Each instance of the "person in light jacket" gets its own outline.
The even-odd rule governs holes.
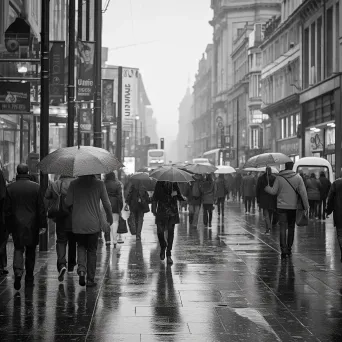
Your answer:
[[[95,280],[97,253],[98,238],[100,231],[100,222],[101,218],[100,201],[101,199],[106,214],[109,225],[113,224],[112,208],[104,183],[93,175],[81,176],[77,179],[71,182],[68,191],[65,201],[66,205],[72,208],[72,228],[73,232],[76,236],[77,246],[77,254],[79,282],[80,286],[84,286],[91,287],[96,286]],[[85,278],[87,274],[87,283]]]
[[[315,174],[311,172],[310,178],[306,180],[306,184],[305,182],[310,208],[309,218],[318,218],[318,208],[320,200],[321,183],[316,178]]]
[[[268,185],[264,188],[266,192],[273,195],[277,195],[277,208],[279,216],[280,234],[280,238],[281,258],[286,258],[286,256],[291,256],[292,252],[292,247],[294,239],[294,234],[296,218],[296,211],[298,203],[297,191],[299,194],[304,206],[304,210],[308,211],[309,205],[307,194],[303,180],[300,175],[295,173],[292,169],[293,169],[294,162],[287,162],[285,165],[285,170],[282,170],[276,177],[273,187]]]
[[[206,175],[205,179],[201,184],[200,191],[201,189],[201,201],[203,205],[203,222],[205,227],[212,227],[212,220],[213,206],[215,199],[215,184],[210,174]]]

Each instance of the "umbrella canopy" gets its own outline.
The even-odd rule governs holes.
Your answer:
[[[198,164],[195,164],[187,166],[186,165],[185,170],[186,170],[196,174],[203,174],[212,173],[216,171],[217,169],[215,166],[211,165]]]
[[[149,175],[153,178],[154,178],[159,181],[176,182],[189,182],[194,181],[193,178],[191,174],[187,172],[171,166],[166,166],[168,167],[162,167],[154,171]]]
[[[236,171],[233,167],[229,166],[218,166],[218,168],[215,172],[215,174],[228,174],[235,173]]]
[[[246,168],[253,167],[257,168],[267,166],[284,164],[292,161],[289,157],[284,154],[280,153],[265,153],[255,156],[251,157],[244,165],[244,169]]]
[[[139,168],[138,172],[148,172],[152,171],[152,168],[148,167],[144,167],[140,169]]]
[[[130,179],[134,185],[138,183],[142,185],[146,188],[147,191],[154,191],[155,186],[156,184],[156,180],[152,178],[147,174],[149,173],[142,172],[138,172],[134,174],[130,177]]]
[[[86,175],[106,174],[124,166],[113,154],[103,149],[90,146],[81,146],[79,147],[75,146],[73,147],[61,148],[49,154],[38,164],[38,168],[45,174],[56,174],[74,177]]]

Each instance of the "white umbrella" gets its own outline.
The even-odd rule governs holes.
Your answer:
[[[218,170],[215,171],[215,174],[228,174],[235,173],[236,171],[233,167],[229,166],[218,166]]]
[[[257,168],[251,167],[247,167],[249,168],[245,168],[241,171],[250,172],[266,172],[266,167],[261,167]],[[272,166],[271,169],[273,174],[274,173],[279,173],[279,172],[277,168]]]

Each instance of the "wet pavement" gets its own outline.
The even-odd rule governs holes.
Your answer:
[[[278,226],[267,236],[261,234],[264,230],[262,219],[258,212],[254,215],[245,216],[239,204],[229,202],[223,222],[214,214],[212,229],[204,228],[202,222],[196,230],[187,224],[188,213],[181,213],[181,223],[176,230],[173,255],[174,263],[171,267],[160,261],[156,231],[152,215],[148,214],[145,218],[141,243],[126,234],[124,244],[118,249],[107,249],[104,244],[99,244],[97,275],[98,287],[90,289],[79,287],[77,274],[67,274],[64,283],[57,282],[56,259],[53,242],[49,251],[37,253],[35,286],[16,293],[13,288],[13,271],[6,277],[0,277],[0,341],[199,341],[260,341],[265,342],[286,341],[342,341],[342,266],[334,228],[330,218],[326,223],[312,221],[308,228],[296,228],[295,242],[292,259],[281,260],[278,244]],[[13,246],[9,243],[10,264]]]

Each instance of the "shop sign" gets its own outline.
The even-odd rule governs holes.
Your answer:
[[[132,122],[137,114],[138,102],[138,91],[139,73],[139,69],[133,68],[123,68],[122,73],[122,119],[124,124],[130,122]]]
[[[323,151],[323,145],[324,141],[323,136],[323,130],[318,131],[320,132],[311,132],[310,142],[310,146],[311,152],[316,152]]]
[[[114,80],[107,79],[103,79],[102,82],[102,122],[105,123],[115,123],[116,121],[114,107],[115,109],[114,96]]]
[[[85,132],[87,133],[92,132],[93,127],[92,122],[92,112],[91,108],[81,108],[80,111],[80,130],[81,132]]]
[[[15,114],[30,113],[30,82],[23,83],[19,82],[0,82],[0,113],[11,114]]]
[[[335,151],[335,129],[334,127],[330,127],[325,130],[325,150],[328,151]]]
[[[278,141],[278,151],[286,155],[299,155],[299,142],[297,138],[295,139],[294,139],[283,141]]]
[[[50,99],[50,103],[57,104],[64,103],[64,91],[65,93],[64,84],[64,75],[65,45],[65,41],[54,41],[50,43],[50,50],[49,54],[50,62],[50,75],[49,88],[50,92],[49,95]]]

